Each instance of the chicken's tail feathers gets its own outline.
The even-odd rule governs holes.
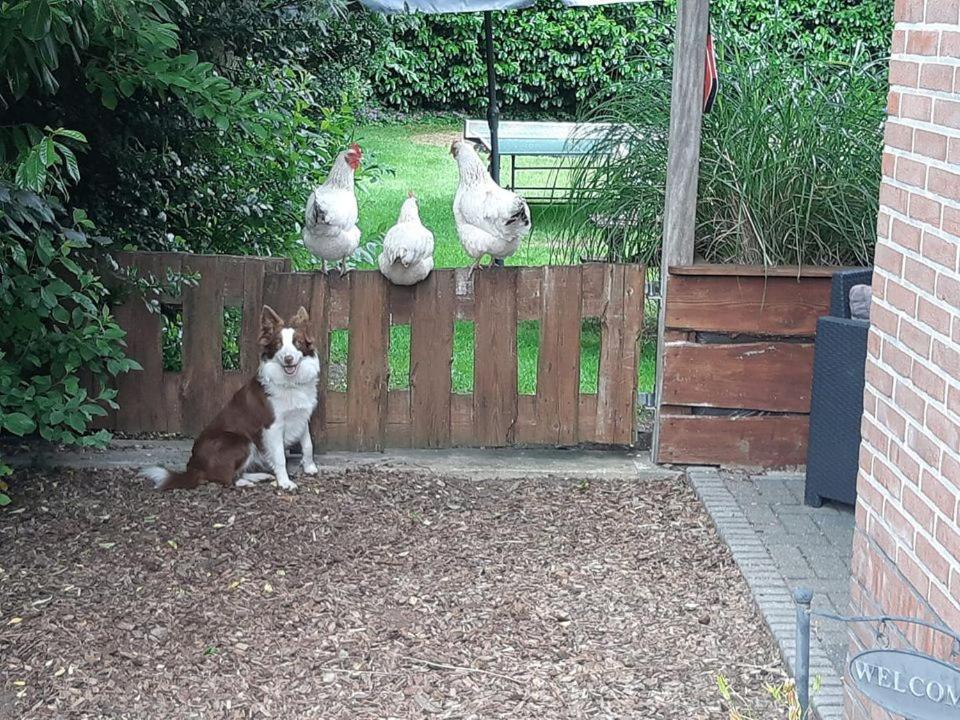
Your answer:
[[[154,466],[142,469],[139,475],[153,482],[155,490],[191,489],[195,488],[202,482],[202,476],[198,471],[188,468],[184,472],[176,473],[159,466]]]

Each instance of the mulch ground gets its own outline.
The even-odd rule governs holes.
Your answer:
[[[0,515],[0,717],[53,718],[714,718],[727,717],[714,680],[721,673],[743,692],[745,704],[762,718],[775,717],[762,685],[779,677],[779,658],[735,566],[692,493],[682,482],[470,481],[376,468],[305,479],[298,494],[280,494],[269,486],[234,492],[208,486],[192,493],[155,493],[126,471],[67,471],[19,476],[12,489],[18,503]]]

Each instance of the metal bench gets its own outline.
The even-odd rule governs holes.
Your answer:
[[[545,202],[565,198],[565,193],[558,197],[556,191],[570,188],[556,185],[557,175],[551,185],[518,185],[518,176],[523,173],[548,171],[558,173],[563,167],[562,158],[577,158],[590,154],[613,127],[610,123],[588,123],[529,121],[501,121],[498,126],[500,158],[507,156],[511,158],[508,188],[521,193],[528,202]],[[490,152],[490,131],[486,120],[470,119],[465,121],[464,138],[478,143]],[[517,157],[561,158],[561,162],[553,165],[533,164],[517,165]]]

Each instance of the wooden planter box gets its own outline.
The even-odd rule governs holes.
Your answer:
[[[817,268],[696,265],[669,268],[671,275],[665,309],[665,328],[657,458],[663,463],[758,466],[771,468],[801,465],[805,462],[813,365],[813,342],[818,317],[829,314],[831,277],[840,268]]]

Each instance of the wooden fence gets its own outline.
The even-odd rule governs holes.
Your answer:
[[[469,283],[464,270],[439,270],[414,288],[393,287],[374,271],[355,271],[345,276],[290,272],[286,260],[162,253],[122,254],[120,262],[151,272],[172,270],[201,273],[199,285],[185,288],[182,297],[162,298],[163,303],[183,306],[182,371],[164,370],[161,348],[161,318],[148,312],[141,299],[132,299],[115,310],[121,325],[128,333],[128,351],[145,369],[125,376],[119,383],[119,411],[106,420],[109,427],[131,433],[162,431],[195,435],[257,367],[256,341],[261,305],[269,304],[286,317],[302,304],[310,312],[322,367],[318,409],[313,420],[316,443],[328,449],[377,450],[386,447],[419,447],[606,444],[633,445],[635,437],[638,340],[643,324],[644,267],[636,265],[597,264],[482,270]],[[455,321],[474,322],[474,378],[472,395],[452,392],[451,367]],[[538,320],[540,333],[536,395],[518,394],[517,324],[525,320]],[[580,341],[582,320],[598,317],[602,331],[597,394],[580,393]],[[388,390],[390,325],[410,325],[410,373],[408,390]],[[241,307],[240,369],[227,371],[222,367],[223,307]],[[330,332],[349,331],[345,392],[328,389]]]
[[[780,467],[805,463],[813,361],[813,342],[817,318],[829,313],[831,275],[835,270],[822,268],[773,268],[703,265],[670,268],[671,276],[665,314],[665,329],[657,461],[687,464],[720,464]]]

